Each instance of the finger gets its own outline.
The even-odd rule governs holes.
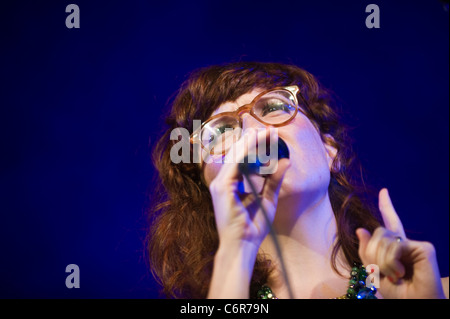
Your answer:
[[[356,233],[360,241],[360,245],[359,250],[360,256],[364,264],[378,264],[380,248],[384,243],[383,239],[384,240],[388,233],[391,234],[391,232],[382,227],[378,227],[372,234],[364,228],[358,228]],[[393,236],[390,237],[393,238]]]
[[[235,143],[233,145],[224,158],[224,164],[217,176],[222,180],[228,180],[232,182],[238,182],[241,178],[241,174],[239,170],[238,164],[243,162],[245,157],[250,154],[254,155],[256,160],[256,150],[258,146],[267,143],[268,138],[270,143],[276,143],[275,137],[278,135],[270,133],[270,127],[266,128],[262,129],[249,128],[244,131],[240,139]]]
[[[391,231],[404,239],[406,238],[405,232],[402,224],[400,219],[397,214],[394,208],[387,189],[384,188],[379,191],[379,208],[383,221],[385,225],[385,228]]]
[[[393,282],[397,282],[400,279],[404,277],[406,272],[403,263],[401,262],[401,258],[405,249],[405,243],[401,242],[393,241],[391,240],[385,252],[384,258],[384,264],[386,275],[391,278]],[[383,269],[380,268],[380,270],[383,274]]]
[[[273,174],[269,175],[266,180],[263,191],[263,198],[264,198],[274,203],[277,201],[282,182],[286,172],[292,163],[288,159],[284,158],[278,162],[278,167],[277,171]]]
[[[395,238],[395,234],[383,227],[378,227],[369,240],[369,233],[365,229],[362,233],[359,229],[356,234],[360,239],[361,244],[359,253],[364,264],[375,264],[379,267],[381,274],[387,277],[394,283],[396,282],[405,275],[405,268],[401,261],[404,250],[403,242],[398,242]],[[368,237],[364,240],[363,236]]]
[[[394,283],[399,279],[404,276],[404,267],[400,260],[404,246],[398,242],[391,236],[389,231],[385,231],[385,236],[380,239],[376,244],[377,248],[376,257],[376,263],[379,267],[381,273],[385,276],[387,276],[390,281]]]
[[[379,245],[380,240],[382,239],[386,230],[382,227],[378,227],[373,233],[364,248],[364,253],[366,260],[365,259],[365,264],[376,264],[377,262],[377,256]],[[367,229],[366,232],[368,233]]]
[[[224,181],[228,180],[231,182],[238,182],[241,176],[239,172],[238,165],[239,162],[242,161],[248,152],[256,148],[258,133],[256,129],[252,128],[248,128],[243,133],[239,140],[234,143],[231,148],[228,152],[223,159],[223,165],[220,170],[216,178],[219,180]]]

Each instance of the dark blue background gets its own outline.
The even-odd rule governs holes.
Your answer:
[[[354,146],[368,172],[368,181],[377,187],[388,187],[395,206],[411,239],[431,241],[437,248],[441,274],[447,277],[449,269],[449,15],[438,0],[406,1],[201,1],[17,1],[0,4],[1,139],[0,194],[0,298],[158,298],[158,288],[147,269],[143,254],[146,194],[153,172],[148,152],[161,127],[161,115],[168,99],[177,89],[187,73],[197,67],[238,60],[272,61],[294,63],[309,70],[336,94],[337,101],[345,109],[347,122],[353,127]],[[381,29],[369,29],[365,27],[366,5],[375,2],[381,9]],[[71,3],[79,4],[81,12],[81,29],[67,29],[65,7]],[[81,272],[81,289],[67,289],[65,267],[72,263],[79,265]]]

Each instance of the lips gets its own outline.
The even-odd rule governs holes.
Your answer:
[[[282,138],[278,137],[277,153],[277,157],[274,157],[271,151],[270,158],[263,159],[262,161],[260,157],[259,150],[257,149],[258,154],[256,157],[253,153],[253,159],[256,159],[256,161],[249,160],[250,156],[249,155],[245,157],[243,163],[239,163],[239,168],[240,172],[244,175],[264,175],[271,174],[275,173],[276,169],[276,165],[274,165],[273,160],[279,160],[283,158],[289,158],[289,150],[287,145]]]
[[[276,169],[271,171],[270,166],[274,165],[273,160],[279,160],[283,158],[289,158],[290,155],[288,147],[284,140],[279,137],[278,140],[278,159],[273,158],[269,161],[263,164],[257,158],[255,163],[248,163],[248,156],[245,158],[244,163],[239,163],[239,168],[244,176],[242,180],[239,184],[239,191],[242,193],[251,193],[251,187],[249,183],[249,179],[259,194],[262,192],[264,186],[265,178],[269,175],[275,173]],[[265,168],[269,173],[265,174],[261,174]]]

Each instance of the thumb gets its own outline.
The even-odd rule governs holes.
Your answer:
[[[372,236],[369,231],[363,228],[359,228],[356,230],[356,234],[359,240],[359,248],[358,252],[360,257],[363,264],[367,265],[373,263],[373,262],[367,259],[366,252],[368,244]]]
[[[290,159],[284,158],[278,162],[278,166],[277,171],[273,174],[267,176],[262,196],[266,199],[272,202],[276,202],[281,187],[282,181],[286,172],[291,164]]]

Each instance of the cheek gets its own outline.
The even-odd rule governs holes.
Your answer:
[[[286,188],[312,188],[328,186],[330,177],[330,173],[328,164],[327,153],[319,134],[310,121],[301,118],[294,122],[295,126],[285,132],[280,130],[280,135],[289,145],[291,154],[290,158],[291,162],[291,166],[286,174],[284,183]]]
[[[209,186],[213,179],[216,177],[220,170],[222,166],[222,164],[220,163],[211,163],[209,164],[204,164],[203,171],[204,179],[206,183],[207,186]]]
[[[293,127],[285,127],[289,130],[279,130],[279,133],[282,138],[286,138],[290,144],[294,157],[302,162],[304,166],[311,167],[320,167],[327,163],[327,153],[323,141],[322,141],[319,133],[312,123],[304,116],[300,116],[292,123]]]

